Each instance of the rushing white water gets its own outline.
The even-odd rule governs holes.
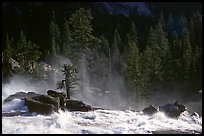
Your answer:
[[[130,110],[118,111],[120,110],[94,110],[96,111],[84,112],[67,112],[60,111],[49,116],[38,115],[35,113],[9,117],[2,116],[2,134],[29,134],[33,133],[42,134],[56,133],[83,134],[123,134],[127,133],[134,134],[148,134],[155,133],[155,131],[163,131],[170,130],[173,134],[173,131],[177,132],[194,133],[202,133],[202,117],[196,116],[191,116],[187,111],[182,114],[178,119],[174,119],[166,117],[163,113],[159,112],[151,116],[147,116],[140,112],[134,112]],[[17,77],[11,80],[9,84],[2,84],[2,101],[10,95],[20,91],[27,92],[32,91],[41,94],[46,94],[46,91],[56,87],[53,85],[49,85],[41,81],[32,83],[23,78]],[[24,100],[15,99],[14,100],[6,103],[2,105],[2,113],[7,112],[5,113],[20,112],[27,112],[28,108],[24,104]],[[122,103],[122,98],[117,103],[118,105]],[[95,96],[88,98],[92,100]],[[92,106],[96,106],[98,105],[89,104]],[[108,103],[104,98],[104,102]],[[90,94],[87,96],[91,96]],[[99,99],[96,101],[100,101]]]
[[[61,133],[78,134],[123,134],[127,133],[134,134],[150,134],[156,131],[160,131],[171,130],[188,133],[202,133],[202,117],[194,116],[190,116],[187,111],[182,114],[178,119],[174,119],[166,117],[163,113],[159,112],[151,116],[147,116],[140,112],[135,112],[128,110],[124,111],[108,110],[94,110],[96,111],[84,112],[67,112],[59,111],[59,113],[54,113],[50,116],[46,116],[34,114],[9,117],[2,117],[2,134],[15,134],[13,133],[21,134],[29,134],[33,133],[38,134]],[[25,106],[23,100],[14,99],[13,101],[6,103],[2,106],[2,112],[27,111],[27,107]]]

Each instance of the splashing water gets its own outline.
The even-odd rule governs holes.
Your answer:
[[[123,134],[127,133],[132,134],[151,134],[156,132],[169,131],[171,133],[175,132],[190,133],[202,133],[202,117],[195,116],[191,116],[187,111],[182,114],[178,119],[174,119],[166,117],[163,113],[159,112],[151,116],[147,116],[142,113],[144,112],[135,112],[128,110],[123,111],[111,110],[94,110],[96,111],[84,112],[77,112],[59,111],[59,113],[54,113],[50,116],[46,116],[33,114],[30,116],[23,115],[19,116],[7,117],[2,116],[2,134],[11,134],[15,133],[22,134],[28,134],[32,133],[41,134],[57,133],[72,134]],[[24,106],[24,101],[16,99],[1,106],[3,112],[22,111],[26,111],[28,107]]]

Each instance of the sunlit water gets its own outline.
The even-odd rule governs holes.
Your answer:
[[[173,130],[181,132],[192,133],[202,133],[202,117],[192,116],[189,115],[188,112],[184,112],[178,119],[174,119],[166,117],[163,113],[159,112],[151,116],[147,116],[140,112],[135,112],[128,110],[124,111],[108,110],[94,110],[96,111],[84,112],[67,112],[59,111],[59,113],[54,113],[50,116],[46,116],[34,114],[9,117],[2,117],[2,133],[5,134],[21,133],[28,134],[34,133],[37,134],[62,133],[77,134],[128,134],[126,133],[135,134],[151,134],[155,131]],[[23,105],[25,101],[16,99],[3,105],[2,106],[2,112],[27,111],[27,107]]]

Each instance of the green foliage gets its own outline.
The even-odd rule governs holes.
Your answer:
[[[159,22],[158,20],[159,24],[161,24],[162,28],[165,29],[166,27],[166,23],[164,18],[163,11],[160,12]]]
[[[70,91],[73,87],[74,89],[77,84],[77,79],[78,81],[77,76],[77,70],[75,66],[74,65],[70,65],[64,64],[63,68],[64,67],[62,71],[65,77],[65,80],[63,80],[62,79],[62,83],[63,85],[63,81],[65,81],[66,89],[67,98],[70,99]],[[61,88],[64,86],[62,85],[58,83],[59,86],[57,87],[61,86],[60,89]]]
[[[52,19],[49,25],[50,46],[45,52],[51,55],[62,55],[70,59],[76,66],[80,66],[79,61],[81,59],[84,65],[81,67],[86,67],[86,59],[88,59],[88,71],[91,76],[91,80],[100,83],[99,88],[102,89],[106,89],[108,85],[112,86],[112,75],[117,74],[125,75],[126,80],[125,81],[128,87],[132,92],[136,93],[137,97],[147,98],[150,92],[159,89],[164,91],[163,87],[170,88],[177,87],[177,82],[183,86],[184,90],[192,87],[200,89],[202,88],[202,28],[202,14],[198,12],[193,14],[190,20],[182,15],[178,18],[178,24],[176,24],[175,20],[170,12],[167,22],[166,22],[162,11],[159,16],[158,24],[150,28],[148,39],[145,46],[143,40],[140,44],[140,40],[146,39],[146,37],[140,37],[137,32],[136,27],[134,22],[131,23],[131,28],[128,32],[121,29],[121,24],[119,24],[119,18],[121,17],[116,16],[117,24],[113,24],[116,28],[112,27],[114,30],[110,30],[105,38],[103,31],[97,29],[93,30],[92,24],[93,18],[90,10],[81,8],[73,13],[69,19],[64,22],[63,26],[58,26],[54,11]],[[17,42],[15,42],[7,36],[6,39],[6,47],[3,51],[3,78],[13,73],[10,62],[11,58],[18,61],[24,72],[27,72],[34,67],[34,63],[39,62],[41,55],[39,48],[35,43],[26,39],[26,35],[21,31],[20,36]],[[71,65],[64,65],[63,72],[65,76],[67,95],[68,99],[70,91],[75,85],[77,81],[76,76],[76,69]],[[86,80],[83,75],[85,70],[83,68],[80,79]],[[127,33],[127,41],[126,43],[122,36],[126,35]],[[94,34],[98,34],[102,35],[99,40]],[[113,39],[109,39],[112,35],[111,31],[115,31],[113,33]],[[184,31],[181,32],[176,29],[180,28]],[[64,85],[61,81],[59,87]],[[123,73],[123,69],[125,69],[125,74]],[[168,38],[166,31],[169,33]],[[109,44],[108,40],[113,43]],[[120,30],[120,35],[118,30]]]
[[[119,68],[120,66],[120,59],[121,57],[119,47],[121,43],[121,39],[119,34],[116,28],[115,30],[114,37],[112,46],[111,55],[112,55],[111,58],[112,66],[112,70],[115,69]]]
[[[168,32],[171,34],[174,30],[174,22],[172,16],[172,15],[173,14],[169,13],[169,18],[168,16],[167,24]]]
[[[127,65],[126,74],[127,84],[130,90],[134,91],[136,94],[136,98],[138,103],[139,98],[148,98],[148,90],[147,86],[148,78],[148,74],[145,68],[146,66],[143,58],[144,58],[142,54],[139,49],[138,45],[138,41],[137,32],[135,28],[134,23],[132,23],[132,29],[131,27],[130,35],[126,36],[128,37],[128,46],[129,48],[127,54]]]
[[[60,53],[60,49],[59,45],[61,41],[60,40],[60,30],[57,24],[56,23],[54,11],[53,12],[53,19],[50,23],[49,28],[49,33],[51,37],[51,52],[53,56],[54,56]]]
[[[156,29],[150,28],[150,32],[149,37],[147,44],[147,48],[149,48],[149,54],[147,55],[151,56],[149,60],[150,61],[147,66],[151,71],[150,73],[152,81],[157,83],[163,80],[163,77],[165,77],[165,71],[166,67],[165,67],[168,63],[170,55],[169,45],[168,40],[166,37],[166,33],[163,31],[162,26],[159,22],[158,25],[154,28]]]
[[[192,60],[193,60],[193,56],[192,56],[193,54],[191,45],[190,40],[190,34],[188,30],[186,30],[185,33],[183,40],[183,46],[184,50],[183,57],[183,61],[184,65],[183,63],[184,71],[184,77],[185,79],[189,79],[190,75]]]
[[[193,47],[200,46],[198,47],[202,47],[202,14],[198,13],[200,12],[195,12],[197,13],[194,13],[192,17],[191,16],[189,31],[190,29],[191,36],[191,40]]]
[[[87,10],[83,8],[81,8],[78,10],[73,14],[72,15],[70,19],[70,22],[72,30],[72,36],[77,47],[76,47],[80,53],[86,53],[88,51],[90,43],[91,44],[93,44],[94,41],[97,41],[97,38],[92,35],[92,31],[93,29],[91,23],[91,22],[93,19],[92,15],[91,14],[90,10]]]
[[[3,69],[2,67],[3,78],[6,78],[11,75],[11,71],[12,67],[11,68],[10,60],[12,56],[13,51],[11,47],[11,46],[13,43],[13,42],[11,39],[10,41],[7,33],[6,40],[6,48],[3,52],[3,57],[2,55],[3,59]]]
[[[38,62],[39,58],[40,58],[41,52],[39,50],[39,46],[35,45],[37,44],[31,43],[29,40],[27,43],[26,37],[23,32],[24,31],[21,31],[19,39],[17,44],[17,48],[16,48],[14,57],[20,64],[20,65],[24,70],[24,72],[28,72],[30,68],[32,68],[33,63]]]
[[[63,27],[61,35],[61,40],[63,49],[62,51],[64,56],[67,57],[73,61],[74,59],[74,55],[73,44],[73,40],[71,36],[71,32],[69,27],[69,23],[70,22],[66,21],[65,22],[63,25]]]
[[[130,51],[129,53],[127,65],[129,67],[127,67],[128,83],[130,87],[130,88],[135,89],[138,91],[140,88],[138,87],[140,83],[139,83],[141,75],[142,74],[140,70],[141,70],[140,59],[141,56],[140,55],[138,47],[137,48],[136,44],[131,44],[130,47],[129,51]]]
[[[135,27],[135,23],[133,22],[132,21],[131,31],[130,29],[129,38],[129,42],[131,43],[134,42],[137,46],[138,44],[138,36],[137,31]]]

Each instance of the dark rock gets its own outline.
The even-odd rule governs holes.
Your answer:
[[[187,107],[186,106],[182,104],[178,104],[178,109],[179,107],[180,112],[183,112],[187,110]]]
[[[66,98],[66,94],[62,92],[57,92],[52,90],[48,90],[47,93],[49,95],[56,98],[59,98],[60,102],[60,107],[64,107],[64,99]]]
[[[80,111],[85,112],[94,110],[92,108],[92,107],[86,104],[81,101],[67,99],[65,101],[65,109],[69,110],[70,111]]]
[[[27,106],[30,113],[31,112],[35,112],[39,114],[48,115],[52,113],[55,109],[55,107],[51,104],[43,103],[39,101],[35,100],[31,98],[26,98],[24,99],[25,103],[25,106]]]
[[[40,95],[38,96],[32,97],[32,99],[33,99],[40,102],[47,104],[50,104],[54,106],[57,111],[60,105],[60,101],[59,98],[55,98],[51,96],[47,95]]]
[[[199,114],[197,112],[193,112],[190,116],[195,116],[199,117]]]
[[[63,110],[68,109],[66,110],[73,111],[84,111],[82,112],[92,111],[93,109],[92,107],[86,104],[81,101],[66,99],[66,95],[62,92],[57,92],[52,90],[48,90],[47,93],[49,95],[43,95],[37,94],[33,92],[27,92],[29,93],[22,92],[18,92],[12,95],[11,95],[4,100],[4,103],[10,101],[11,101],[14,99],[21,99],[25,101],[25,106],[27,106],[30,113],[31,112],[35,112],[39,114],[43,114],[46,115],[50,114],[54,111],[56,111],[57,112],[60,107]]]
[[[179,116],[181,116],[179,115],[187,109],[187,107],[185,105],[181,104],[180,105],[178,101],[176,101],[172,104],[167,104],[163,106],[159,107],[159,111],[163,112],[170,117],[176,117],[177,118]]]
[[[34,92],[28,92],[26,95],[26,97],[33,98],[31,97],[39,96],[41,94],[37,94]]]
[[[52,90],[48,90],[47,93],[49,95],[54,96],[52,97],[57,96],[61,96],[65,98],[66,98],[66,94],[63,92],[57,92]]]
[[[25,92],[18,92],[9,96],[5,99],[4,99],[3,103],[5,103],[11,101],[15,99],[20,99],[25,98],[26,94]]]
[[[147,115],[152,115],[157,112],[157,109],[151,105],[150,106],[145,108],[144,110],[143,108],[143,113]]]
[[[15,99],[19,99],[23,100],[25,97],[30,98],[35,97],[33,96],[37,96],[40,95],[33,92],[27,92],[29,93],[22,92],[18,92],[9,96],[5,99],[4,99],[3,103],[5,103],[11,101]]]
[[[185,105],[181,104],[180,105],[178,101],[175,101],[174,104],[176,106],[179,108],[180,112],[183,112],[187,110],[187,107]]]

